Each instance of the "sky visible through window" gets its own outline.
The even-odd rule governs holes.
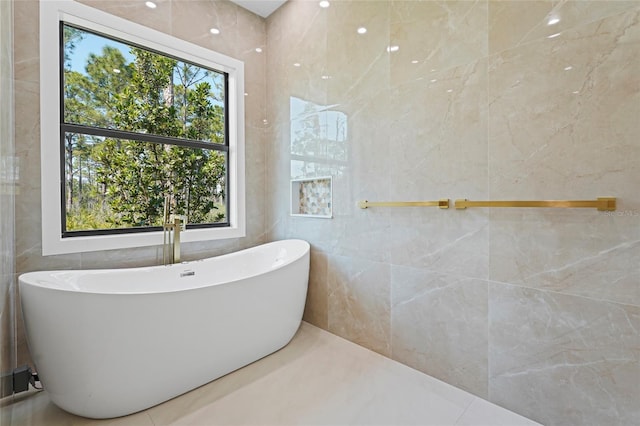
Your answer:
[[[110,47],[118,49],[129,64],[133,62],[135,58],[131,51],[131,46],[121,42],[99,35],[87,31],[81,30],[82,37],[74,41],[73,54],[68,56],[66,65],[70,70],[86,75],[86,66],[91,54],[99,55],[103,52],[105,47]],[[223,74],[213,70],[209,70],[208,76],[203,81],[209,82],[213,88],[222,85],[224,79]],[[223,100],[212,98],[211,100],[214,105],[223,106]],[[178,75],[174,75],[174,79],[178,79]],[[196,65],[202,69],[206,68]],[[120,70],[113,70],[117,73]],[[181,64],[185,61],[179,61]]]
[[[122,43],[99,36],[88,32],[84,32],[84,35],[80,40],[75,43],[75,47],[73,53],[69,59],[69,68],[73,71],[85,74],[85,67],[91,53],[97,54],[103,51],[103,47],[108,46],[118,48],[129,63],[135,59],[130,52],[129,46]]]

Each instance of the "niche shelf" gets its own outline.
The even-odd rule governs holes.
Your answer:
[[[332,176],[326,177],[317,177],[291,180],[291,204],[291,216],[301,217],[324,218],[332,218]]]

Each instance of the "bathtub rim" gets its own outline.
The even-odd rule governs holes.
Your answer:
[[[254,278],[269,272],[284,268],[310,255],[311,245],[306,240],[298,239],[284,239],[261,244],[255,246],[216,256],[212,256],[201,259],[183,262],[176,264],[117,268],[81,269],[68,269],[35,271],[22,273],[18,277],[19,286],[27,285],[35,287],[45,291],[54,291],[101,296],[139,296],[161,294],[169,294],[188,291],[193,291],[208,287],[228,285],[248,279]],[[86,289],[70,286],[74,285],[55,278],[54,274],[76,274],[80,275],[105,274],[115,271],[125,273],[129,271],[145,272],[163,269],[167,270],[188,269],[190,265],[199,265],[211,261],[240,256],[245,252],[258,250],[270,246],[283,245],[288,242],[295,244],[299,244],[304,248],[299,252],[274,268],[244,275],[240,274],[232,279],[208,284],[194,286],[185,285],[181,287],[174,287],[166,289],[159,288],[151,291],[128,291],[106,290]]]

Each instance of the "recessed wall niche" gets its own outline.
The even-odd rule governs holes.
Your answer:
[[[332,176],[326,177],[317,177],[291,180],[291,216],[322,218],[332,218]]]

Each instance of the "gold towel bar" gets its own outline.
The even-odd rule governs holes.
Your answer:
[[[449,209],[449,199],[441,199],[437,201],[422,201],[400,202],[370,202],[366,200],[358,202],[358,206],[362,209],[365,209],[369,207],[419,207],[436,206],[442,209]]]
[[[455,209],[465,209],[468,207],[536,207],[559,208],[596,208],[600,211],[616,211],[616,197],[600,197],[595,200],[553,200],[531,201],[469,201],[466,199],[459,199],[455,201]]]

